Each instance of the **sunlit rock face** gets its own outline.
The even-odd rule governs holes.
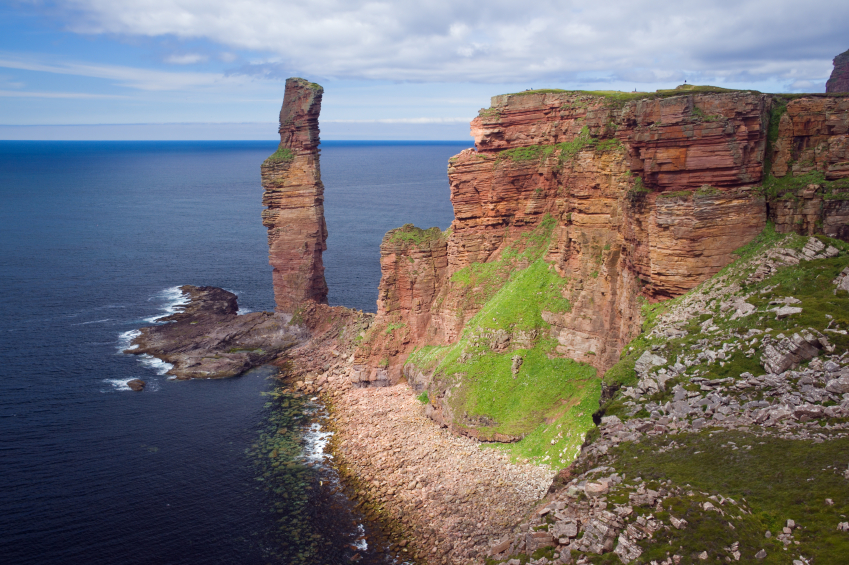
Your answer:
[[[319,131],[318,122],[323,91],[321,86],[299,78],[291,78],[286,81],[285,95],[281,111],[279,132],[281,140],[278,150],[262,164],[263,205],[267,207],[262,214],[263,224],[268,228],[269,261],[273,268],[273,281],[277,311],[292,312],[304,302],[327,303],[327,291],[321,254],[326,248],[327,229],[324,218],[323,197],[324,188],[321,179],[319,159]]]

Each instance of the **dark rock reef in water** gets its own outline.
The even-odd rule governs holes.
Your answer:
[[[159,319],[163,324],[140,329],[141,335],[133,340],[131,348],[124,352],[134,354],[148,354],[174,365],[168,372],[179,380],[195,378],[220,378],[238,375],[253,367],[268,363],[304,339],[306,335],[289,325],[290,317],[284,314],[267,312],[254,312],[238,316],[237,296],[220,288],[185,285],[180,288],[191,300],[180,312]]]
[[[829,79],[826,84],[826,93],[842,93],[849,92],[849,49],[834,58],[833,62],[834,68]]]

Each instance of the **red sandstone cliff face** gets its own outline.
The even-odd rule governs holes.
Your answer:
[[[781,111],[777,131],[777,138],[770,156],[772,163],[771,174],[788,188],[776,193],[769,204],[769,216],[779,232],[796,232],[806,234],[823,233],[832,237],[849,240],[849,97],[810,97],[790,101]],[[849,51],[846,56],[849,65]]]
[[[415,346],[453,342],[486,298],[484,289],[462,289],[451,281],[452,275],[473,264],[498,261],[505,249],[530,232],[547,216],[557,220],[546,258],[568,282],[564,296],[574,305],[569,313],[545,314],[560,355],[591,364],[603,372],[617,360],[622,347],[640,331],[638,295],[654,300],[682,294],[733,260],[732,251],[759,233],[765,222],[765,201],[750,189],[762,176],[770,100],[764,95],[751,93],[683,94],[679,96],[625,102],[584,93],[541,93],[495,96],[492,105],[471,123],[477,150],[466,150],[449,161],[449,178],[455,217],[448,237],[429,253],[447,254],[444,275],[428,281],[428,291],[419,296],[409,284],[405,292],[395,283],[414,267],[410,251],[384,248],[382,293],[404,295],[406,304],[416,304],[416,322],[411,322],[405,307],[387,309],[388,302],[380,303],[373,333],[394,324],[415,325],[418,337],[374,355],[375,347],[359,350],[360,365],[379,368],[362,372],[363,380],[395,380],[406,354]],[[506,340],[527,347],[527,336],[507,336]]]
[[[357,351],[354,368],[353,381],[370,385],[387,385],[398,379],[398,364],[413,348],[425,343],[440,342],[442,336],[436,332],[431,313],[433,302],[445,281],[447,262],[446,238],[438,228],[423,230],[410,225],[386,233],[381,246],[381,266],[382,278],[379,286],[378,305],[379,318],[365,335]]]
[[[489,288],[459,285],[451,278],[469,266],[500,261],[505,252],[550,217],[557,222],[545,258],[567,282],[563,295],[573,305],[569,312],[544,314],[560,355],[591,364],[602,373],[618,360],[622,347],[640,332],[639,295],[653,301],[681,295],[734,260],[733,250],[753,239],[771,217],[779,229],[849,237],[849,188],[835,185],[849,176],[847,149],[849,99],[815,95],[791,100],[753,92],[689,92],[684,90],[657,95],[608,97],[584,93],[525,93],[499,96],[471,123],[477,149],[464,151],[450,160],[448,172],[455,215],[450,231],[424,245],[400,245],[388,235],[381,248],[383,276],[376,320],[357,354],[358,378],[364,383],[386,383],[399,379],[404,359],[416,346],[455,343],[469,319],[492,294]],[[828,183],[805,187],[791,198],[765,200],[764,166],[771,168],[770,182],[816,172]],[[527,336],[503,336],[499,348],[528,347]]]
[[[263,223],[268,229],[269,261],[273,268],[273,280],[277,310],[283,312],[292,312],[300,305],[306,302],[327,303],[327,293],[322,256],[327,235],[323,209],[323,185],[321,181],[319,161],[319,135],[318,120],[323,90],[321,86],[299,78],[291,78],[286,81],[285,94],[280,116],[281,141],[278,150],[262,164],[263,205],[267,207],[262,213]]]
[[[826,93],[845,93],[849,92],[849,49],[847,51],[835,57],[833,61],[834,68],[826,84]]]

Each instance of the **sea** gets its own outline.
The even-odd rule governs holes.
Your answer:
[[[329,438],[325,410],[318,401],[278,393],[272,368],[262,367],[234,379],[170,381],[161,360],[122,354],[137,329],[180,307],[180,284],[218,286],[237,293],[241,312],[274,309],[265,227],[261,223],[260,163],[276,149],[276,142],[68,142],[0,141],[0,397],[0,562],[14,564],[128,564],[401,563],[375,525],[360,515],[324,448]],[[472,144],[452,142],[329,142],[321,144],[321,164],[329,238],[324,256],[330,303],[374,312],[380,275],[379,245],[385,232],[406,223],[446,229],[453,218],[446,171],[448,158]],[[144,392],[132,392],[125,383],[136,377],[148,382]]]

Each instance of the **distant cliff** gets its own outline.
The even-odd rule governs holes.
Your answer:
[[[291,78],[286,81],[285,94],[281,111],[279,130],[281,141],[277,151],[262,164],[263,205],[267,207],[262,214],[263,223],[268,229],[269,261],[273,268],[273,281],[277,311],[292,312],[305,302],[327,303],[327,293],[322,255],[326,247],[327,231],[324,218],[323,203],[324,188],[321,180],[319,158],[319,131],[318,122],[323,91],[321,86],[299,78]]]
[[[826,84],[826,93],[844,93],[849,92],[849,49],[847,51],[835,57],[833,61],[834,68],[830,77]]]
[[[639,300],[657,301],[681,295],[735,260],[734,250],[753,239],[771,219],[779,232],[822,233],[845,239],[849,236],[849,99],[824,95],[787,96],[690,86],[654,93],[534,91],[499,96],[471,122],[477,150],[466,150],[449,160],[448,173],[456,219],[445,233],[408,226],[387,233],[381,246],[382,279],[376,320],[358,348],[355,378],[361,385],[394,383],[404,374],[417,388],[430,390],[432,417],[477,437],[516,438],[524,432],[499,405],[500,383],[485,386],[498,393],[483,403],[482,379],[498,373],[510,384],[536,359],[535,373],[586,375],[581,366],[604,372],[617,362],[623,347],[641,331]],[[556,407],[538,406],[540,415]]]

